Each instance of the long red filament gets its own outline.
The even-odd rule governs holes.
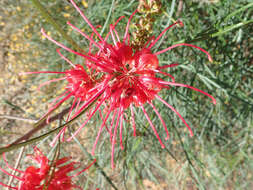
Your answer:
[[[131,119],[133,128],[133,136],[136,136],[136,127],[134,113],[133,106],[134,105],[130,104],[131,115]]]
[[[160,143],[161,147],[164,148],[165,148],[165,147],[159,136],[159,135],[156,129],[155,128],[155,127],[152,122],[146,111],[143,106],[144,105],[140,105],[141,108],[145,116],[149,123],[157,138]]]
[[[179,25],[183,26],[183,24],[180,20],[178,21],[164,29],[158,37],[152,42],[148,48],[149,49],[151,49],[157,42],[164,34],[165,32],[174,26],[178,24],[181,24]]]
[[[170,139],[169,138],[169,133],[166,125],[160,114],[156,108],[152,103],[151,100],[149,103],[153,109],[160,120],[162,124],[163,125],[167,135],[166,140]]]
[[[136,14],[137,10],[137,8],[131,15],[129,19],[128,20],[127,26],[126,27],[125,34],[123,40],[124,44],[126,40],[129,32],[129,28],[132,17]]]
[[[211,55],[205,50],[195,45],[191,44],[183,43],[179,43],[181,44],[176,44],[169,47],[165,49],[158,52],[154,53],[154,55],[158,55],[163,53],[174,48],[181,46],[187,46],[192,47],[198,49],[207,55],[208,58],[211,63],[213,61]]]
[[[88,19],[83,13],[80,9],[75,3],[73,0],[70,0],[72,4],[82,17],[85,21],[91,28],[93,31],[103,43],[105,42],[103,38],[101,36],[97,31],[96,29],[91,23]]]
[[[117,134],[117,130],[120,118],[120,117],[122,113],[123,108],[120,108],[118,112],[118,114],[114,130],[112,142],[111,158],[111,166],[113,170],[115,166],[114,165],[114,152]]]
[[[184,119],[178,111],[177,113],[177,111],[174,107],[169,104],[159,96],[157,95],[156,94],[156,98],[159,100],[168,107],[174,112],[176,113],[186,126],[188,129],[190,133],[191,138],[193,136],[193,132],[189,125],[188,125]]]
[[[109,116],[112,111],[113,107],[113,105],[111,105],[109,110],[106,115],[105,119],[104,119],[102,124],[101,125],[98,133],[94,144],[92,150],[92,155],[94,155],[96,146],[98,142],[100,136],[103,128],[104,127],[107,120]]]

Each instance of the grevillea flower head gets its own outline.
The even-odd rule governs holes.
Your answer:
[[[33,166],[29,166],[25,171],[20,171],[22,170],[15,169],[9,165],[5,157],[5,154],[3,154],[3,158],[6,164],[9,169],[14,170],[20,174],[20,176],[15,176],[10,173],[4,169],[0,168],[1,171],[8,175],[13,177],[19,181],[20,181],[20,185],[17,187],[9,186],[0,182],[0,185],[7,187],[11,189],[24,190],[41,190],[45,189],[50,190],[64,190],[81,189],[80,187],[72,183],[72,178],[79,175],[93,165],[96,160],[93,161],[88,167],[77,173],[72,176],[68,174],[78,169],[80,164],[76,162],[72,162],[70,157],[65,157],[51,161],[36,147],[34,149],[34,154],[28,156],[38,164],[38,167]]]
[[[66,91],[55,99],[51,105],[48,112],[49,112],[59,106],[65,101],[69,99],[70,97],[74,97],[74,102],[73,104],[78,101],[84,101],[88,99],[90,95],[96,93],[97,89],[98,88],[94,88],[97,82],[93,76],[96,74],[90,74],[89,75],[82,65],[75,65],[69,60],[61,54],[59,48],[57,51],[61,57],[69,63],[73,68],[70,69],[63,72],[51,71],[40,71],[30,72],[20,73],[23,74],[32,74],[47,73],[64,75],[63,77],[51,80],[41,84],[38,88],[38,90],[43,86],[51,83],[54,82],[62,80],[67,80],[68,82],[67,86],[66,87]]]
[[[133,128],[133,135],[136,136],[136,131],[134,107],[140,107],[163,149],[165,147],[144,106],[147,102],[155,112],[164,128],[168,140],[169,136],[166,124],[152,102],[155,99],[161,102],[177,114],[189,130],[192,137],[193,133],[192,130],[181,115],[169,104],[158,95],[161,90],[170,88],[172,86],[186,87],[201,93],[211,98],[212,102],[216,105],[216,100],[209,94],[201,90],[186,84],[176,83],[174,77],[163,70],[167,68],[174,67],[178,64],[162,65],[159,64],[159,60],[157,56],[170,50],[180,46],[187,46],[195,48],[205,53],[210,61],[213,60],[207,51],[197,46],[191,44],[183,43],[173,45],[163,50],[154,53],[152,49],[159,40],[169,29],[178,25],[184,26],[182,22],[178,21],[163,30],[157,37],[153,36],[144,44],[138,49],[132,47],[130,41],[129,28],[132,17],[136,14],[137,10],[133,12],[128,20],[122,41],[116,29],[118,22],[122,20],[125,16],[121,16],[115,23],[110,25],[110,32],[103,38],[87,18],[77,6],[73,0],[69,0],[92,30],[93,32],[90,36],[86,34],[69,22],[66,23],[73,29],[90,41],[89,53],[85,54],[73,50],[56,41],[46,34],[42,28],[42,32],[45,37],[63,49],[82,57],[86,60],[85,65],[86,69],[92,69],[92,72],[86,74],[84,78],[79,78],[71,73],[80,73],[74,69],[70,74],[70,71],[65,71],[71,76],[68,81],[72,86],[71,90],[67,96],[59,102],[65,101],[66,97],[71,96],[80,97],[80,93],[86,90],[86,94],[82,104],[76,110],[74,116],[78,115],[83,110],[89,106],[91,102],[98,99],[94,108],[87,117],[86,121],[84,122],[68,141],[72,139],[85,126],[95,113],[99,110],[102,117],[102,123],[99,129],[98,134],[93,146],[92,153],[94,154],[95,148],[101,134],[105,126],[110,135],[112,146],[111,163],[114,168],[114,152],[116,141],[118,128],[119,128],[120,146],[123,150],[123,120],[127,120],[125,117],[125,110],[130,108],[131,116],[131,121]],[[87,89],[79,91],[76,89],[82,89],[80,85],[84,81],[92,81],[84,84],[92,84]],[[161,79],[157,74],[166,76],[169,80]],[[106,112],[103,117],[101,113],[102,104]],[[93,35],[96,35],[99,41],[97,42],[93,39]],[[110,37],[112,43],[108,42]],[[112,115],[110,122],[108,118]],[[91,78],[91,73],[95,73],[92,77]],[[109,123],[109,129],[106,123]],[[68,62],[67,58],[63,57]]]

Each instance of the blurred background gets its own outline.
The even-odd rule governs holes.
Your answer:
[[[217,105],[213,105],[208,97],[186,88],[174,87],[160,92],[161,97],[176,108],[192,128],[194,132],[194,137],[190,137],[187,129],[176,114],[158,101],[153,101],[170,129],[170,139],[165,142],[167,148],[161,149],[160,145],[141,110],[136,108],[137,137],[133,137],[131,126],[125,121],[124,126],[124,151],[118,145],[115,152],[116,169],[112,170],[110,165],[111,145],[108,134],[104,132],[96,150],[97,165],[92,167],[83,175],[76,178],[76,183],[84,189],[148,189],[152,190],[203,189],[253,189],[253,43],[253,32],[252,28],[253,16],[253,3],[249,0],[169,0],[161,0],[158,13],[152,15],[151,24],[148,35],[158,36],[164,28],[179,19],[183,21],[185,27],[178,27],[168,32],[157,44],[153,50],[155,52],[180,42],[186,42],[202,47],[210,53],[214,61],[210,63],[205,55],[201,52],[189,47],[179,47],[158,56],[161,65],[179,63],[178,67],[168,69],[167,72],[173,75],[178,83],[188,84],[209,93],[217,99]],[[13,142],[33,128],[33,124],[45,113],[56,96],[62,93],[66,84],[62,82],[52,83],[36,90],[40,84],[58,76],[53,74],[19,75],[20,72],[35,71],[64,71],[70,66],[60,58],[56,51],[57,46],[43,37],[40,31],[43,26],[48,35],[70,47],[72,47],[41,14],[31,1],[1,0],[0,5],[0,143],[1,147]],[[90,0],[76,1],[78,5],[93,24],[102,26],[99,30],[105,36],[109,29],[109,24],[113,23],[122,15],[129,17],[142,1],[132,0]],[[88,52],[89,42],[69,27],[65,22],[70,21],[88,34],[92,32],[90,28],[67,0],[45,0],[40,2],[59,24],[64,31],[84,50]],[[98,113],[72,142],[61,143],[61,156],[71,155],[75,161],[80,161],[84,167],[94,159],[90,154],[101,121]],[[24,169],[30,162],[25,155],[32,152],[32,145],[23,149],[14,150],[6,155],[9,161],[14,167],[18,154],[21,158],[19,168]],[[54,149],[48,146],[54,136],[53,135],[35,144],[49,157],[53,156]],[[144,13],[139,13],[134,18],[129,28],[133,38],[137,35]],[[157,117],[151,108],[147,106],[147,110],[160,135],[164,139],[166,135]],[[35,134],[34,137],[42,134],[60,125],[60,121],[56,120]],[[77,64],[84,63],[81,58],[62,50],[64,55]],[[85,116],[69,126],[68,133],[73,131],[85,120]],[[123,36],[127,19],[123,19],[117,26],[120,36]],[[1,174],[0,181],[7,184],[10,180],[8,176]],[[59,112],[69,106],[72,102],[66,102],[60,107]],[[1,168],[5,165],[1,159]]]

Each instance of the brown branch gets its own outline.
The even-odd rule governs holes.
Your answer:
[[[50,119],[47,123],[46,119],[35,128],[34,128],[21,137],[16,140],[12,143],[9,145],[13,145],[21,142],[21,141],[29,139],[32,135],[36,133],[40,130],[44,128],[45,126],[54,121],[61,118],[66,114],[68,113],[70,108],[71,108],[71,106],[65,109],[61,112],[57,114],[50,118]]]

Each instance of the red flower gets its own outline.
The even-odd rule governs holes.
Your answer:
[[[104,78],[102,77],[98,79],[97,80],[95,76],[99,74],[95,71],[91,72],[87,72],[82,65],[74,65],[72,62],[62,55],[59,49],[57,49],[58,54],[74,68],[64,71],[66,72],[46,71],[40,71],[30,72],[20,73],[23,74],[33,74],[46,73],[59,74],[64,75],[64,77],[53,79],[41,84],[38,88],[38,90],[43,86],[51,83],[54,82],[62,80],[66,80],[69,82],[68,83],[65,89],[66,89],[62,94],[55,98],[53,102],[49,105],[49,109],[47,113],[45,115],[49,114],[63,103],[72,97],[74,97],[74,99],[71,107],[68,114],[67,121],[68,121],[70,117],[74,107],[76,104],[76,108],[74,112],[77,112],[78,108],[83,101],[96,99],[97,95],[98,97],[97,91],[98,93],[101,88],[103,88],[103,81],[100,81]],[[53,141],[52,146],[56,141],[57,139],[60,135],[65,133],[66,127],[64,127]],[[47,122],[49,122],[50,117],[48,115]],[[94,97],[95,94],[95,99]]]
[[[0,169],[2,171],[6,174],[12,176],[21,182],[19,187],[12,187],[7,185],[0,182],[0,185],[13,189],[24,190],[43,190],[44,187],[49,190],[71,190],[76,188],[81,189],[80,187],[72,183],[72,178],[79,175],[93,165],[96,160],[93,161],[88,167],[72,176],[68,176],[69,173],[78,169],[79,167],[77,162],[71,162],[71,157],[64,157],[51,162],[48,159],[36,146],[33,155],[27,155],[37,163],[39,167],[30,166],[24,171],[19,170],[9,166],[4,154],[3,153],[3,158],[8,168],[16,171],[21,174],[21,177],[15,176],[11,174],[5,170],[1,168]]]
[[[76,68],[70,71],[62,72],[68,76],[69,85],[67,93],[64,98],[54,106],[57,106],[70,97],[74,96],[85,103],[76,110],[75,117],[92,102],[99,97],[95,107],[88,117],[85,122],[74,134],[69,140],[71,140],[87,123],[98,110],[100,111],[102,104],[107,112],[104,117],[101,113],[102,121],[100,128],[92,150],[93,154],[101,133],[105,125],[111,136],[112,148],[112,166],[114,168],[113,159],[118,127],[120,135],[120,145],[123,150],[122,137],[123,120],[126,119],[123,112],[130,107],[131,113],[131,119],[133,127],[133,133],[135,137],[136,127],[133,106],[140,107],[161,145],[164,149],[164,144],[160,138],[157,131],[144,107],[145,102],[150,105],[160,120],[169,139],[169,135],[167,127],[164,121],[155,106],[153,105],[152,100],[156,99],[160,101],[177,114],[190,131],[192,137],[193,132],[182,116],[169,104],[161,98],[158,94],[162,89],[177,86],[185,87],[199,92],[211,98],[213,103],[216,104],[216,100],[211,95],[196,88],[185,84],[176,83],[174,77],[163,71],[165,68],[178,66],[175,64],[160,66],[157,56],[179,46],[187,46],[195,48],[205,53],[210,61],[213,60],[207,51],[195,45],[183,43],[174,45],[160,51],[154,53],[151,49],[165,33],[169,29],[178,24],[182,26],[182,22],[179,21],[164,29],[158,37],[151,37],[143,47],[137,50],[131,47],[130,42],[130,36],[128,32],[131,19],[137,11],[133,12],[128,21],[123,39],[121,41],[116,28],[117,23],[124,17],[120,17],[113,25],[110,25],[110,30],[104,39],[77,6],[73,0],[69,0],[80,14],[86,23],[91,27],[93,34],[89,36],[73,25],[67,22],[71,27],[90,41],[90,45],[89,52],[86,54],[75,51],[54,40],[42,30],[43,35],[57,45],[66,50],[82,57],[86,60],[86,68],[93,71],[86,74],[84,67],[78,66],[83,69],[77,71]],[[166,81],[156,75],[158,73],[169,77],[170,81]],[[112,118],[109,129],[106,124],[110,114]],[[96,42],[93,38],[94,33],[98,38],[100,42]],[[83,88],[81,85],[83,80],[88,85]],[[84,73],[83,77],[79,77],[79,72]],[[107,42],[110,36],[113,43]],[[98,50],[93,50],[94,46]],[[68,61],[64,56],[63,58]],[[86,92],[84,96],[83,92]],[[92,74],[94,71],[95,75]]]
[[[61,57],[69,63],[74,68],[64,71],[66,72],[45,71],[26,72],[20,74],[36,74],[43,73],[62,74],[66,76],[59,78],[48,81],[47,81],[39,86],[38,89],[39,89],[43,86],[52,82],[54,82],[62,80],[67,80],[68,82],[67,86],[66,87],[66,91],[55,99],[51,105],[48,112],[52,111],[53,110],[59,106],[65,101],[69,99],[69,98],[73,96],[74,97],[73,106],[78,100],[79,104],[78,102],[79,105],[81,101],[86,101],[91,95],[96,93],[97,92],[99,88],[95,88],[95,84],[99,83],[95,79],[96,73],[90,74],[87,73],[87,72],[82,65],[75,65],[72,63],[65,57],[60,53],[59,48],[57,51]],[[59,101],[60,97],[62,99]],[[71,112],[73,108],[72,106],[71,110]]]

